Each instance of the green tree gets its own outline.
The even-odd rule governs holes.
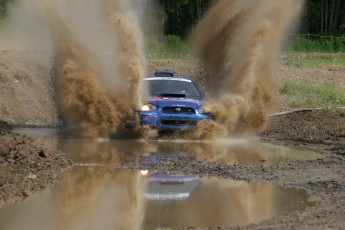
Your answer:
[[[0,0],[0,17],[4,17],[6,14],[6,7],[8,3],[12,1],[13,0]]]
[[[166,15],[166,19],[165,21],[164,28],[165,34],[176,35],[181,37],[185,37],[187,35],[191,28],[202,16],[215,0],[158,0],[158,4],[162,7]]]
[[[302,16],[301,26],[302,32],[320,34],[344,34],[345,30],[345,0],[306,0],[306,5],[304,13]],[[161,6],[166,15],[164,23],[164,30],[165,34],[176,35],[181,37],[185,37],[190,29],[202,16],[216,0],[154,0]]]
[[[338,34],[343,34],[345,31],[345,0],[306,0],[306,7],[305,12],[302,19],[302,27],[304,32],[315,33]]]

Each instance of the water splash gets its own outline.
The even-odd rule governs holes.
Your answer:
[[[210,107],[214,114],[214,121],[202,122],[196,130],[200,133],[196,137],[205,135],[204,131],[208,132],[210,125],[216,128],[218,134],[228,135],[230,133],[242,131],[258,131],[266,126],[268,119],[268,112],[274,104],[275,98],[275,90],[273,76],[274,58],[282,42],[284,34],[302,10],[304,5],[303,1],[283,0],[267,0],[255,1],[249,0],[245,1],[237,0],[219,0],[209,11],[196,27],[191,36],[194,47],[200,56],[205,67],[207,74],[205,81],[209,94]]]

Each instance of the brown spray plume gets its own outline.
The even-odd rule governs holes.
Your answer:
[[[57,89],[60,108],[69,124],[77,126],[83,136],[90,137],[107,136],[111,133],[122,129],[126,115],[132,113],[140,107],[141,79],[144,73],[144,58],[142,52],[140,30],[136,22],[135,14],[131,7],[131,1],[115,0],[91,1],[92,0],[66,1],[62,2],[51,0],[45,2],[48,18],[57,50],[55,63],[57,76]]]
[[[209,94],[209,100],[215,121],[211,124],[217,130],[227,134],[239,131],[257,131],[265,127],[268,119],[268,112],[274,103],[275,93],[273,78],[274,57],[279,49],[285,33],[293,21],[303,9],[304,1],[286,0],[219,0],[209,11],[192,32],[192,42],[201,58],[207,73],[206,84]],[[197,128],[198,132],[210,126],[209,122],[204,122]]]

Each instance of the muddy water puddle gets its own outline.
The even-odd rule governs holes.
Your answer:
[[[164,141],[150,141],[150,142],[138,140],[112,140],[92,141],[84,140],[66,139],[59,143],[59,148],[62,152],[67,154],[67,157],[77,164],[91,164],[112,165],[138,163],[143,159],[151,158],[150,161],[164,157],[180,157],[187,158],[198,161],[214,162],[218,162],[226,164],[258,164],[263,162],[267,164],[279,161],[316,159],[323,158],[322,154],[307,150],[299,150],[263,143],[257,140],[230,140],[226,143],[218,142],[184,142],[176,141],[172,142]]]
[[[292,210],[301,210],[314,204],[308,201],[308,195],[306,191],[302,190],[287,189],[267,183],[251,183],[213,178],[202,178],[192,175],[171,175],[159,172],[133,171],[108,167],[86,166],[75,166],[72,170],[65,173],[63,181],[52,188],[34,195],[24,204],[13,205],[0,210],[0,229],[6,230],[39,229],[152,229],[159,227],[170,227],[193,226],[203,227],[212,226],[237,226],[253,223],[273,217]]]
[[[21,229],[153,229],[159,227],[172,227],[195,226],[199,227],[220,226],[241,226],[261,221],[291,211],[304,209],[315,204],[308,201],[308,191],[279,187],[269,183],[235,181],[215,178],[202,178],[196,175],[173,174],[145,170],[137,171],[116,168],[118,164],[123,163],[133,164],[141,162],[150,163],[157,163],[164,157],[187,158],[205,161],[215,161],[231,164],[237,163],[244,164],[290,159],[315,159],[323,156],[309,151],[302,151],[266,144],[254,138],[221,140],[212,142],[195,142],[176,140],[159,140],[155,141],[135,140],[93,140],[66,138],[53,130],[35,130],[25,129],[25,134],[34,135],[43,140],[46,144],[58,149],[74,162],[73,169],[65,173],[63,181],[55,186],[30,197],[26,203],[10,206],[0,210],[0,230]]]
[[[120,163],[138,163],[142,157],[180,154],[188,156],[196,160],[212,162],[219,162],[227,164],[246,164],[264,162],[268,163],[270,162],[292,160],[310,160],[323,158],[323,155],[312,151],[294,148],[288,148],[265,143],[255,137],[239,138],[232,138],[213,141],[203,141],[169,140],[165,139],[148,141],[137,139],[130,140],[100,139],[93,140],[72,138],[64,132],[62,133],[56,129],[22,129],[14,130],[17,132],[42,138],[44,143],[50,147],[57,148],[76,164],[89,164],[116,165]]]

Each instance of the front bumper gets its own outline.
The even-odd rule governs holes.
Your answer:
[[[198,123],[199,122],[204,119],[213,119],[213,116],[208,114],[202,114],[198,112],[194,114],[171,114],[163,113],[160,109],[156,111],[141,111],[139,112],[140,124],[143,125],[147,125],[153,128],[162,129],[190,129],[195,128]]]

